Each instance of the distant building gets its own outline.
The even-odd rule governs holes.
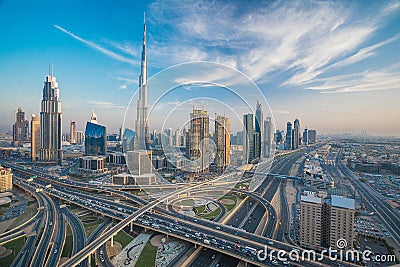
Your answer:
[[[84,132],[82,131],[77,131],[76,134],[76,141],[78,145],[82,145],[83,144],[85,139]]]
[[[121,165],[125,165],[126,163],[126,154],[121,152],[112,152],[114,153],[110,153],[107,155],[108,159],[107,162],[113,165],[117,165],[117,166]]]
[[[85,156],[80,158],[79,159],[79,170],[81,171],[93,173],[101,173],[107,171],[107,169],[105,167],[105,157],[95,156]]]
[[[39,159],[40,143],[40,118],[34,114],[32,114],[31,117],[31,158],[32,162],[36,161]]]
[[[302,141],[303,144],[307,146],[308,144],[308,131],[306,127],[303,132]]]
[[[152,173],[152,161],[151,163],[152,156],[152,152],[149,150],[134,150],[132,151],[127,151],[127,164],[132,175],[140,175]]]
[[[209,168],[208,169],[210,157],[209,152],[209,144],[207,139],[210,138],[209,125],[209,116],[206,110],[202,109],[197,109],[193,106],[193,110],[190,114],[190,124],[188,140],[189,142],[189,158],[195,164],[192,166],[192,171],[196,173],[201,173],[208,172]]]
[[[263,144],[264,126],[263,113],[261,104],[257,100],[256,107],[255,117],[254,146],[254,158],[257,159],[261,160],[263,157],[264,153],[262,147],[263,149]]]
[[[3,192],[13,191],[12,190],[13,186],[12,181],[12,176],[13,176],[11,168],[5,168],[0,165],[0,193]]]
[[[71,121],[70,124],[70,138],[69,142],[72,144],[76,144],[77,142],[77,138],[76,125],[75,121]]]
[[[48,163],[61,165],[63,157],[62,144],[62,119],[60,95],[57,81],[51,70],[51,73],[45,77],[43,92],[43,97],[41,102],[40,123],[41,130],[40,131],[40,144],[39,161],[43,163]]]
[[[217,152],[216,150],[215,164],[217,169],[224,170],[230,165],[230,126],[231,124],[230,119],[224,116],[218,115],[215,121],[215,141]]]
[[[127,128],[124,131],[124,133],[122,139],[122,150],[125,154],[127,151],[131,151],[135,149],[135,146],[136,134],[134,131]]]
[[[308,130],[308,144],[312,144],[316,143],[317,139],[317,134],[316,130]]]
[[[127,173],[120,173],[122,174],[113,175],[112,180],[113,184],[116,185],[140,185],[138,186],[145,185],[149,185],[156,184],[156,178],[155,174],[151,173],[140,175],[140,176]]]
[[[286,135],[285,149],[287,150],[291,150],[293,148],[292,137],[292,124],[291,122],[287,122]]]
[[[299,119],[295,119],[294,124],[294,126],[293,130],[294,130],[292,138],[293,138],[293,140],[292,149],[294,150],[299,148],[300,140],[300,124]]]
[[[243,127],[244,125],[243,134],[243,163],[251,163],[254,159],[254,125],[253,114],[245,114],[243,117]]]
[[[101,125],[97,123],[97,117],[95,113],[93,111],[90,121],[87,122],[85,132],[85,154],[86,156],[90,156],[105,155],[106,153],[106,127]]]
[[[264,121],[264,132],[263,139],[264,137],[263,146],[263,154],[265,158],[267,158],[271,156],[272,146],[273,139],[272,135],[273,133],[272,122],[271,117],[267,117]]]
[[[14,146],[18,146],[28,141],[29,139],[29,124],[28,120],[25,120],[25,111],[24,113],[21,107],[19,107],[17,112],[16,113],[15,122],[13,126],[13,144]]]

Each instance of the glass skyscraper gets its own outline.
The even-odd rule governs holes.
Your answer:
[[[135,140],[136,134],[134,131],[127,128],[126,128],[123,135],[122,142],[123,152],[126,153],[128,152],[126,151],[131,151],[135,149]]]
[[[105,155],[106,153],[106,127],[93,122],[87,122],[85,132],[85,155],[90,155],[94,156],[101,155]]]

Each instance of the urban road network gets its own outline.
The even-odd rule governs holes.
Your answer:
[[[56,266],[60,264],[61,252],[65,242],[67,220],[71,227],[73,242],[72,252],[69,259],[59,266],[91,266],[92,254],[99,266],[112,266],[104,244],[125,227],[141,226],[194,244],[197,248],[192,255],[190,266],[237,266],[240,261],[256,266],[272,265],[272,259],[261,261],[253,254],[244,252],[237,247],[250,247],[260,251],[266,244],[270,249],[290,251],[297,249],[302,251],[291,238],[289,215],[291,209],[283,192],[287,183],[293,182],[300,178],[298,172],[295,176],[290,175],[292,169],[304,154],[303,151],[278,158],[273,164],[271,172],[277,174],[267,174],[259,171],[246,173],[242,179],[247,180],[254,175],[264,175],[265,177],[260,186],[251,192],[233,188],[230,193],[245,195],[244,201],[221,221],[227,211],[221,207],[221,215],[211,221],[184,215],[174,210],[172,205],[181,198],[196,198],[197,194],[202,193],[206,190],[223,190],[216,186],[223,178],[219,177],[215,180],[187,185],[181,184],[176,186],[177,190],[159,198],[146,200],[127,191],[138,188],[134,186],[120,188],[113,186],[103,186],[63,179],[33,169],[29,169],[4,161],[0,163],[13,169],[14,184],[32,195],[38,203],[38,209],[31,219],[10,231],[0,234],[0,245],[26,235],[26,242],[12,264],[14,266]],[[400,243],[400,216],[378,199],[375,192],[363,185],[349,169],[338,161],[338,172],[349,177],[355,187],[381,218],[392,235],[395,242]],[[108,218],[91,235],[87,237],[82,221],[63,203],[74,204],[90,211]],[[307,266],[335,265],[350,266],[354,264],[346,262],[331,261],[327,256],[321,262],[311,261],[277,263],[282,265]],[[280,190],[280,214],[279,218],[271,202],[278,190]],[[110,199],[111,195],[120,197],[126,201],[116,202]],[[21,231],[31,225],[31,234]],[[204,244],[204,239],[213,240]],[[32,176],[38,177],[32,180]]]

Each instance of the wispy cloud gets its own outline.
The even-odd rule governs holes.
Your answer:
[[[136,64],[135,60],[122,56],[116,53],[97,44],[93,42],[80,37],[58,25],[54,25],[54,27],[70,36],[75,39],[102,53],[113,59],[123,62],[133,65],[137,65]]]
[[[163,62],[169,64],[187,60],[210,60],[224,63],[241,70],[257,82],[269,82],[271,75],[278,73],[287,78],[280,85],[286,87],[307,85],[326,74],[335,67],[337,68],[356,63],[377,53],[377,49],[400,38],[397,35],[374,45],[366,45],[385,22],[386,17],[400,10],[398,1],[380,4],[373,12],[367,9],[360,11],[356,6],[345,2],[323,1],[285,1],[265,2],[247,6],[235,4],[227,5],[223,2],[187,1],[170,0],[172,1],[157,1],[150,5],[151,24],[175,30],[162,33],[162,43],[154,43],[152,50],[156,58],[167,51],[177,51],[168,54],[169,58],[164,58]],[[180,51],[190,51],[186,55]],[[157,42],[157,36],[153,37]],[[364,45],[365,49],[359,49]]]
[[[127,106],[115,104],[110,102],[102,101],[92,100],[88,102],[95,108],[108,109],[125,109],[126,107]]]
[[[400,64],[396,64],[381,70],[366,71],[357,73],[343,75],[339,75],[326,78],[321,78],[316,80],[315,82],[317,85],[308,86],[307,89],[320,91],[323,93],[339,93],[360,92],[382,90],[396,89],[400,89]]]

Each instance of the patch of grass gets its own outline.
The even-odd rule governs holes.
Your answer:
[[[157,252],[157,247],[154,246],[148,241],[141,254],[135,266],[140,267],[148,267],[155,266],[155,260]]]
[[[21,237],[6,244],[3,246],[7,249],[9,249],[13,251],[11,254],[5,257],[0,259],[1,263],[1,266],[10,266],[12,262],[14,259],[14,254],[15,254],[16,257],[17,255],[24,245],[25,244],[25,240],[24,237]],[[14,249],[15,249],[15,253],[14,253]]]
[[[221,208],[219,206],[218,208],[214,210],[214,211],[207,214],[203,216],[200,216],[201,218],[206,219],[213,219],[217,217],[221,212]]]
[[[122,247],[124,247],[128,245],[133,239],[132,237],[125,233],[126,232],[122,230],[121,232],[120,230],[116,236],[114,236],[114,241],[115,241],[121,244]]]
[[[224,204],[225,208],[226,206],[227,211],[230,211],[231,210],[236,206],[237,202],[237,198],[234,196],[225,196],[221,198],[220,199],[220,200],[227,199],[227,200],[231,200],[235,202],[234,204]]]
[[[62,253],[62,257],[70,257],[72,253],[73,243],[73,236],[71,235],[67,235],[65,241],[65,242]]]
[[[103,221],[102,219],[98,219],[97,221],[90,223],[84,224],[85,229],[86,233],[87,236],[91,236],[90,235]]]
[[[205,205],[200,206],[196,207],[195,206],[196,211],[196,215],[198,215],[204,212],[206,208]]]

